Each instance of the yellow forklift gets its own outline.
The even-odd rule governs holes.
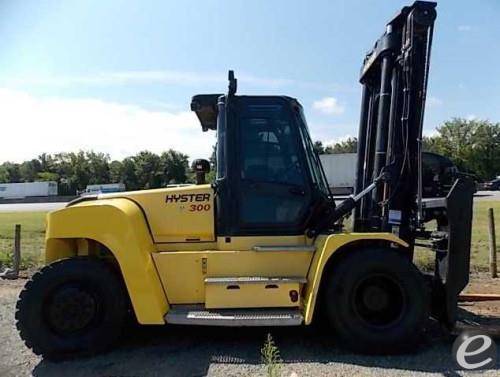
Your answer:
[[[386,25],[386,30],[363,61],[360,80],[363,88],[359,137],[356,193],[337,206],[330,193],[319,158],[313,148],[302,107],[296,99],[284,96],[237,96],[237,81],[230,70],[228,94],[195,95],[190,106],[199,118],[203,131],[217,131],[216,182],[206,185],[204,177],[210,167],[206,160],[194,161],[197,185],[81,197],[47,216],[45,266],[28,281],[17,302],[16,320],[20,335],[34,352],[49,358],[101,352],[117,341],[129,314],[142,325],[291,326],[309,325],[321,315],[341,344],[358,352],[387,353],[413,348],[430,316],[452,329],[456,319],[457,295],[468,284],[473,183],[459,178],[445,198],[422,199],[421,137],[436,3],[418,1],[403,9]],[[426,246],[435,252],[435,268],[433,274],[424,274],[413,263],[416,246]],[[352,216],[352,231],[345,231],[345,221]],[[434,219],[438,229],[428,230],[424,226]]]

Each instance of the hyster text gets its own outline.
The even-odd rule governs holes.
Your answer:
[[[196,202],[200,202],[209,201],[210,199],[210,194],[206,193],[207,194],[171,194],[166,196],[166,198],[165,202],[168,203],[177,203]]]

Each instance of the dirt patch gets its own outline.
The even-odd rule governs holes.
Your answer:
[[[80,358],[57,363],[42,360],[25,347],[17,333],[14,321],[15,302],[26,279],[21,279],[14,281],[0,280],[0,376],[7,377],[32,375],[41,377],[56,376],[89,377],[120,376],[126,377],[143,376],[265,376],[265,369],[261,362],[260,351],[268,333],[272,333],[283,359],[282,375],[287,377],[294,373],[298,376],[344,376],[348,375],[365,376],[459,376],[468,374],[455,369],[451,355],[451,346],[454,338],[443,332],[437,326],[429,331],[425,342],[415,354],[386,357],[375,357],[352,354],[340,347],[329,333],[313,327],[287,328],[218,328],[171,326],[130,326],[126,331],[123,338],[113,351],[90,358]],[[499,313],[497,304],[463,306],[460,315],[472,322],[490,318],[492,325],[500,327]],[[479,293],[497,293],[500,281],[492,281],[484,275],[474,275],[468,292]],[[496,369],[482,372],[486,376],[499,376],[500,357]],[[477,376],[478,372],[472,372],[471,376]],[[488,313],[491,317],[486,317],[484,313]],[[500,340],[497,344],[500,351]]]
[[[0,372],[0,376],[4,377],[19,376],[26,376],[31,374],[31,370],[37,365],[40,359],[29,350],[20,339],[16,329],[14,317],[15,313],[15,307],[18,296],[27,279],[7,280],[0,279]]]
[[[0,297],[6,297],[12,295],[12,294],[17,295],[20,290],[25,283],[26,279],[17,279],[15,280],[1,280],[0,283]]]
[[[492,279],[489,275],[484,273],[485,274],[475,274],[471,276],[471,280],[469,285],[463,293],[486,294],[500,294],[500,278]],[[476,314],[482,316],[494,317],[500,319],[500,301],[489,301],[485,302],[463,303],[460,306],[472,311]]]

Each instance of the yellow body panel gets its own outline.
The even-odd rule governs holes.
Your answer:
[[[163,317],[168,309],[168,304],[157,272],[151,256],[155,248],[147,228],[143,214],[138,206],[128,199],[110,199],[90,202],[84,202],[64,209],[49,213],[47,217],[46,244],[46,259],[48,263],[59,259],[76,255],[78,239],[84,238],[96,241],[107,247],[114,255],[120,267],[135,312],[139,322],[145,324],[160,324],[164,323]]]
[[[307,245],[311,245],[313,242],[304,235],[298,236],[246,236],[230,237],[228,242],[226,241],[226,237],[217,237],[217,250],[252,250],[256,246],[288,246]]]
[[[189,185],[191,186],[178,187],[101,195],[102,198],[125,197],[135,201],[145,212],[155,243],[186,242],[200,242],[215,241],[214,230],[214,193],[210,185]]]
[[[156,264],[170,304],[186,304],[203,303],[205,298],[205,291],[204,278],[209,277],[240,277],[244,276],[275,277],[294,277],[305,278],[314,253],[308,251],[295,251],[291,252],[281,251],[272,252],[247,250],[234,250],[230,251],[214,250],[200,251],[161,252],[153,255]],[[263,237],[254,237],[252,244],[263,244],[258,241]]]
[[[313,242],[304,235],[298,236],[249,236],[227,237],[218,237],[214,242],[186,242],[164,243],[157,243],[156,245],[158,252],[167,251],[195,251],[218,250],[228,251],[241,250],[252,250],[254,246],[284,246],[307,245],[311,245]]]
[[[209,309],[214,308],[255,308],[278,307],[296,307],[300,305],[300,301],[293,302],[290,295],[290,291],[300,292],[300,283],[296,281],[294,282],[285,282],[265,283],[261,282],[255,283],[243,283],[209,284],[205,283],[206,298],[205,299],[205,307]]]
[[[385,240],[404,247],[408,247],[408,244],[393,234],[391,233],[343,233],[339,234],[325,235],[317,237],[315,244],[316,250],[307,278],[308,283],[306,286],[304,296],[304,321],[306,325],[311,323],[313,316],[318,293],[324,268],[329,259],[337,250],[350,243],[361,240],[365,241],[374,240]]]
[[[99,200],[81,202],[48,215],[46,239],[46,262],[79,255],[95,255],[95,241],[109,249],[117,260],[137,317],[141,324],[162,324],[170,304],[205,304],[209,307],[282,307],[291,305],[289,294],[290,290],[301,288],[299,301],[293,305],[302,307],[306,325],[311,323],[319,288],[325,265],[333,254],[345,245],[360,240],[384,240],[407,247],[405,243],[391,233],[348,233],[319,236],[314,242],[303,235],[297,236],[279,236],[215,237],[213,201],[213,189],[207,185],[194,186],[102,195]],[[252,284],[231,292],[223,286],[206,286],[205,278],[235,278],[239,277],[290,278],[306,280],[305,284],[284,285],[275,291],[262,293],[263,286]],[[191,205],[201,206],[190,212]]]

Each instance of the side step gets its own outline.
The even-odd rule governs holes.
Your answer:
[[[257,326],[296,326],[301,325],[303,321],[303,317],[298,309],[215,309],[207,309],[202,305],[174,305],[165,316],[166,322],[171,324],[194,325],[217,326],[230,326],[234,327]]]
[[[300,291],[302,286],[308,281],[304,278],[300,277],[267,277],[252,276],[248,277],[209,277],[205,278],[205,308],[212,309],[275,308],[293,307],[298,308],[301,303]]]

